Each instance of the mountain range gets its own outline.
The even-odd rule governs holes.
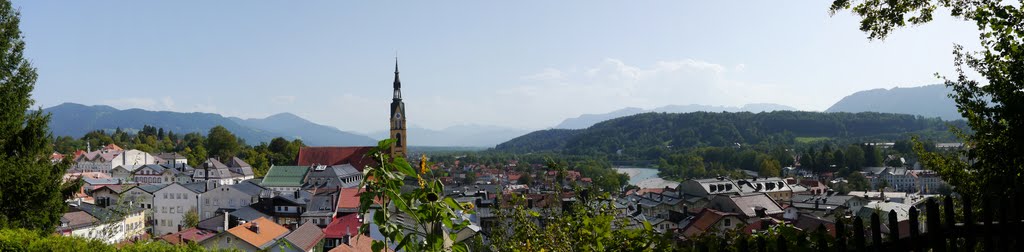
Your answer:
[[[693,104],[689,105],[670,105],[647,110],[639,108],[630,107],[602,114],[584,114],[578,117],[566,119],[553,128],[557,129],[581,129],[589,127],[600,122],[616,118],[649,112],[680,113],[685,113],[702,111],[709,112],[752,112],[791,111],[796,111],[799,109],[784,105],[769,103],[758,103],[754,104],[747,104],[741,107],[723,106],[714,106]]]
[[[302,139],[305,144],[313,146],[336,145],[346,146],[375,144],[375,140],[366,136],[339,130],[335,128],[314,123],[289,113],[283,113],[260,119],[227,118],[218,114],[193,112],[189,113],[162,111],[150,111],[139,109],[129,109],[121,110],[108,106],[101,105],[89,106],[72,103],[65,103],[43,110],[51,114],[50,130],[54,135],[80,137],[93,130],[140,129],[146,124],[182,134],[193,132],[207,133],[210,128],[221,125],[250,144],[269,141],[276,137],[284,137],[290,139]]]
[[[415,143],[420,146],[461,146],[484,147],[491,147],[508,140],[530,132],[530,130],[509,128],[497,126],[468,124],[470,125],[457,125],[438,130],[422,128],[414,125],[408,128],[408,142]],[[369,135],[374,138],[383,139],[388,137],[389,132],[383,130],[370,133]]]
[[[918,115],[926,117],[939,117],[945,120],[957,120],[962,118],[957,110],[955,101],[947,96],[953,91],[943,84],[937,84],[917,87],[902,88],[898,87],[887,89],[875,89],[857,92],[843,98],[824,112],[849,112],[853,113],[866,111]]]

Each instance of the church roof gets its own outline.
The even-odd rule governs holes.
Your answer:
[[[367,165],[372,165],[376,164],[372,157],[367,155],[373,147],[365,146],[359,146],[355,147],[304,147],[300,148],[297,160],[297,166],[325,165],[334,166],[332,165],[350,164],[356,169],[360,171]]]

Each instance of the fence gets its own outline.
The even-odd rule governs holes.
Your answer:
[[[901,235],[896,210],[888,212],[889,235],[883,240],[881,220],[878,212],[871,215],[867,229],[861,217],[854,217],[851,224],[846,224],[838,218],[835,227],[836,235],[834,239],[820,235],[806,240],[804,233],[795,238],[801,242],[794,245],[786,241],[787,237],[780,235],[771,247],[763,235],[752,241],[747,239],[737,239],[728,244],[726,240],[720,240],[717,251],[809,251],[940,251],[1020,251],[1024,248],[1018,240],[1024,237],[1024,211],[1020,211],[1024,204],[1024,200],[983,198],[981,202],[980,221],[974,214],[976,209],[971,198],[961,198],[961,214],[957,215],[953,197],[946,196],[941,207],[935,198],[928,199],[925,205],[924,226],[920,222],[921,212],[915,207],[909,208],[909,234]],[[701,246],[701,250],[708,251],[710,246]]]

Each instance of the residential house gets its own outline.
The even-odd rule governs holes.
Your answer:
[[[351,188],[356,187],[362,182],[362,173],[350,164],[343,164],[341,165],[331,165],[333,166],[320,165],[310,166],[311,169],[306,176],[304,187],[305,189],[318,188]]]
[[[123,150],[112,144],[110,145],[116,148],[107,148],[83,154],[76,159],[73,169],[83,172],[99,172],[110,173],[113,168],[124,165],[135,165],[154,164],[163,161],[145,152],[137,150]]]
[[[738,180],[735,182],[742,192],[746,193],[750,192],[755,193],[764,193],[773,199],[779,201],[785,201],[790,199],[793,194],[792,190],[786,180],[778,177],[762,178],[756,178],[746,180]]]
[[[710,208],[704,208],[695,216],[684,223],[682,230],[684,238],[690,238],[699,236],[709,232],[717,235],[721,235],[732,229],[746,225],[741,219],[739,214],[735,213],[718,211]]]
[[[273,221],[265,218],[260,218],[251,222],[247,222],[234,227],[224,232],[219,233],[212,238],[206,240],[200,243],[203,246],[209,248],[234,249],[242,251],[257,251],[272,250],[272,245],[277,244],[277,241],[289,233],[289,230],[283,226],[277,224]]]
[[[259,201],[251,205],[251,207],[265,214],[272,216],[274,221],[281,225],[296,227],[300,222],[301,216],[307,209],[308,203],[313,200],[312,193],[302,190],[298,190],[291,193],[283,193],[272,191],[266,191],[261,193]]]
[[[172,245],[184,245],[188,243],[200,244],[204,241],[213,237],[217,234],[216,233],[208,230],[199,229],[194,227],[192,228],[186,229],[179,232],[164,235],[158,238]]]
[[[229,185],[238,183],[242,181],[254,178],[254,173],[251,166],[237,157],[233,157],[227,166],[216,159],[210,158],[203,163],[198,168],[194,169],[193,181],[207,181],[212,184],[219,185]]]
[[[248,206],[244,206],[234,210],[228,209],[223,209],[223,211],[212,217],[199,221],[198,228],[216,232],[222,232],[236,226],[240,223],[251,222],[260,218],[272,219],[272,217],[254,209]]]
[[[89,194],[94,200],[95,204],[101,207],[106,207],[117,204],[121,194],[126,188],[130,188],[131,186],[125,187],[121,185],[104,185],[99,187],[92,190]]]
[[[161,153],[156,154],[155,156],[163,161],[158,164],[165,165],[168,167],[173,167],[181,165],[187,164],[188,161],[186,157],[180,154],[171,152],[171,153]]]
[[[711,199],[708,207],[719,211],[726,212],[737,213],[742,219],[750,221],[757,220],[762,217],[769,216],[777,218],[781,218],[783,213],[782,207],[774,200],[769,197],[764,193],[750,193],[739,195],[717,195]]]
[[[840,214],[844,216],[849,214],[858,212],[860,208],[869,202],[867,199],[858,196],[834,194],[824,194],[822,195],[794,195],[789,204],[804,213],[809,213],[815,216],[821,216],[830,215],[837,211],[841,211]],[[798,216],[789,216],[793,218]]]
[[[693,179],[685,181],[678,186],[677,190],[689,195],[700,197],[709,197],[721,194],[737,194],[741,192],[739,186],[733,181],[729,179],[721,177],[716,178],[704,179]]]
[[[306,222],[287,235],[282,239],[278,239],[278,244],[274,246],[274,251],[299,252],[305,252],[322,251],[325,234],[321,228],[310,222]]]
[[[57,229],[57,233],[63,235],[81,237],[89,239],[97,239],[109,244],[119,243],[132,239],[137,239],[145,235],[145,215],[141,208],[122,208],[110,209],[86,203],[79,203],[70,207],[68,212],[63,215]]]
[[[262,186],[268,189],[280,192],[289,193],[298,190],[302,188],[309,170],[309,166],[279,166],[273,165],[262,179],[261,186]]]
[[[359,236],[359,226],[362,222],[357,213],[351,213],[336,217],[324,229],[324,250],[335,251],[336,248],[353,247],[354,238]],[[365,237],[361,239],[368,240],[368,244],[371,237]]]
[[[201,182],[196,183],[182,184],[174,183],[166,186],[153,192],[154,235],[160,235],[178,232],[183,224],[184,214],[190,210],[197,211],[197,214],[203,210],[200,207],[201,198],[199,196],[208,189],[208,185]]]
[[[119,196],[122,199],[133,203],[129,204],[144,209],[146,219],[147,233],[154,233],[153,227],[155,223],[153,207],[154,193],[159,190],[167,186],[169,184],[153,184],[149,185],[143,185],[132,187],[121,192]]]
[[[201,219],[210,218],[226,210],[232,211],[239,208],[248,206],[259,201],[260,192],[268,190],[250,181],[244,181],[239,183],[230,185],[213,187],[202,193],[202,212],[200,216]]]

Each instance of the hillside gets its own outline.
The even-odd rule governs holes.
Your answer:
[[[566,119],[555,127],[557,129],[581,129],[589,127],[600,122],[616,118],[648,112],[683,113],[697,112],[701,111],[710,112],[754,112],[787,111],[795,111],[799,109],[784,105],[768,103],[758,103],[754,104],[747,104],[741,107],[723,106],[714,106],[694,104],[686,105],[669,105],[648,110],[632,107],[622,109],[602,114],[584,114],[578,117]]]
[[[596,155],[609,155],[620,153],[626,158],[638,158],[656,156],[661,152],[675,149],[705,146],[729,146],[761,143],[766,141],[793,144],[796,137],[823,137],[849,140],[880,141],[903,138],[908,134],[920,134],[926,137],[947,140],[953,138],[947,131],[946,122],[936,118],[926,118],[910,115],[866,112],[862,113],[836,113],[778,111],[758,113],[741,112],[737,113],[726,112],[720,113],[703,112],[683,113],[646,113],[604,121],[586,129],[577,130],[552,129],[533,132],[498,145],[494,150],[519,153],[536,152],[559,152],[567,154]],[[956,121],[957,125],[963,125],[963,121]]]
[[[956,108],[954,101],[946,95],[952,92],[945,85],[937,84],[917,87],[884,89],[875,89],[857,92],[843,98],[825,111],[828,112],[874,112],[908,114],[929,117],[939,117],[945,120],[955,120],[962,119]]]
[[[269,141],[275,137],[282,136],[290,139],[301,138],[308,145],[316,146],[323,145],[367,145],[375,142],[370,138],[345,132],[325,126],[316,124],[297,117],[284,115],[274,116],[263,119],[254,119],[244,120],[236,118],[226,118],[220,115],[211,113],[187,113],[133,109],[120,110],[107,106],[89,106],[72,103],[66,103],[44,109],[45,112],[52,113],[50,125],[51,132],[57,136],[67,136],[80,137],[92,130],[140,129],[145,125],[157,126],[176,133],[201,132],[205,134],[209,129],[218,125],[223,126],[250,144]]]
[[[247,127],[264,130],[277,133],[284,137],[292,139],[301,139],[309,145],[309,141],[323,144],[316,145],[374,145],[377,140],[361,135],[342,131],[334,127],[317,124],[290,113],[280,113],[265,118],[243,119],[232,117],[228,119]]]
[[[428,129],[416,126],[412,126],[407,129],[408,133],[408,141],[413,146],[453,146],[476,147],[493,147],[498,144],[530,132],[527,130],[508,128],[496,126],[478,125],[456,125],[439,130]],[[378,131],[369,135],[382,139],[388,137],[388,131]]]

